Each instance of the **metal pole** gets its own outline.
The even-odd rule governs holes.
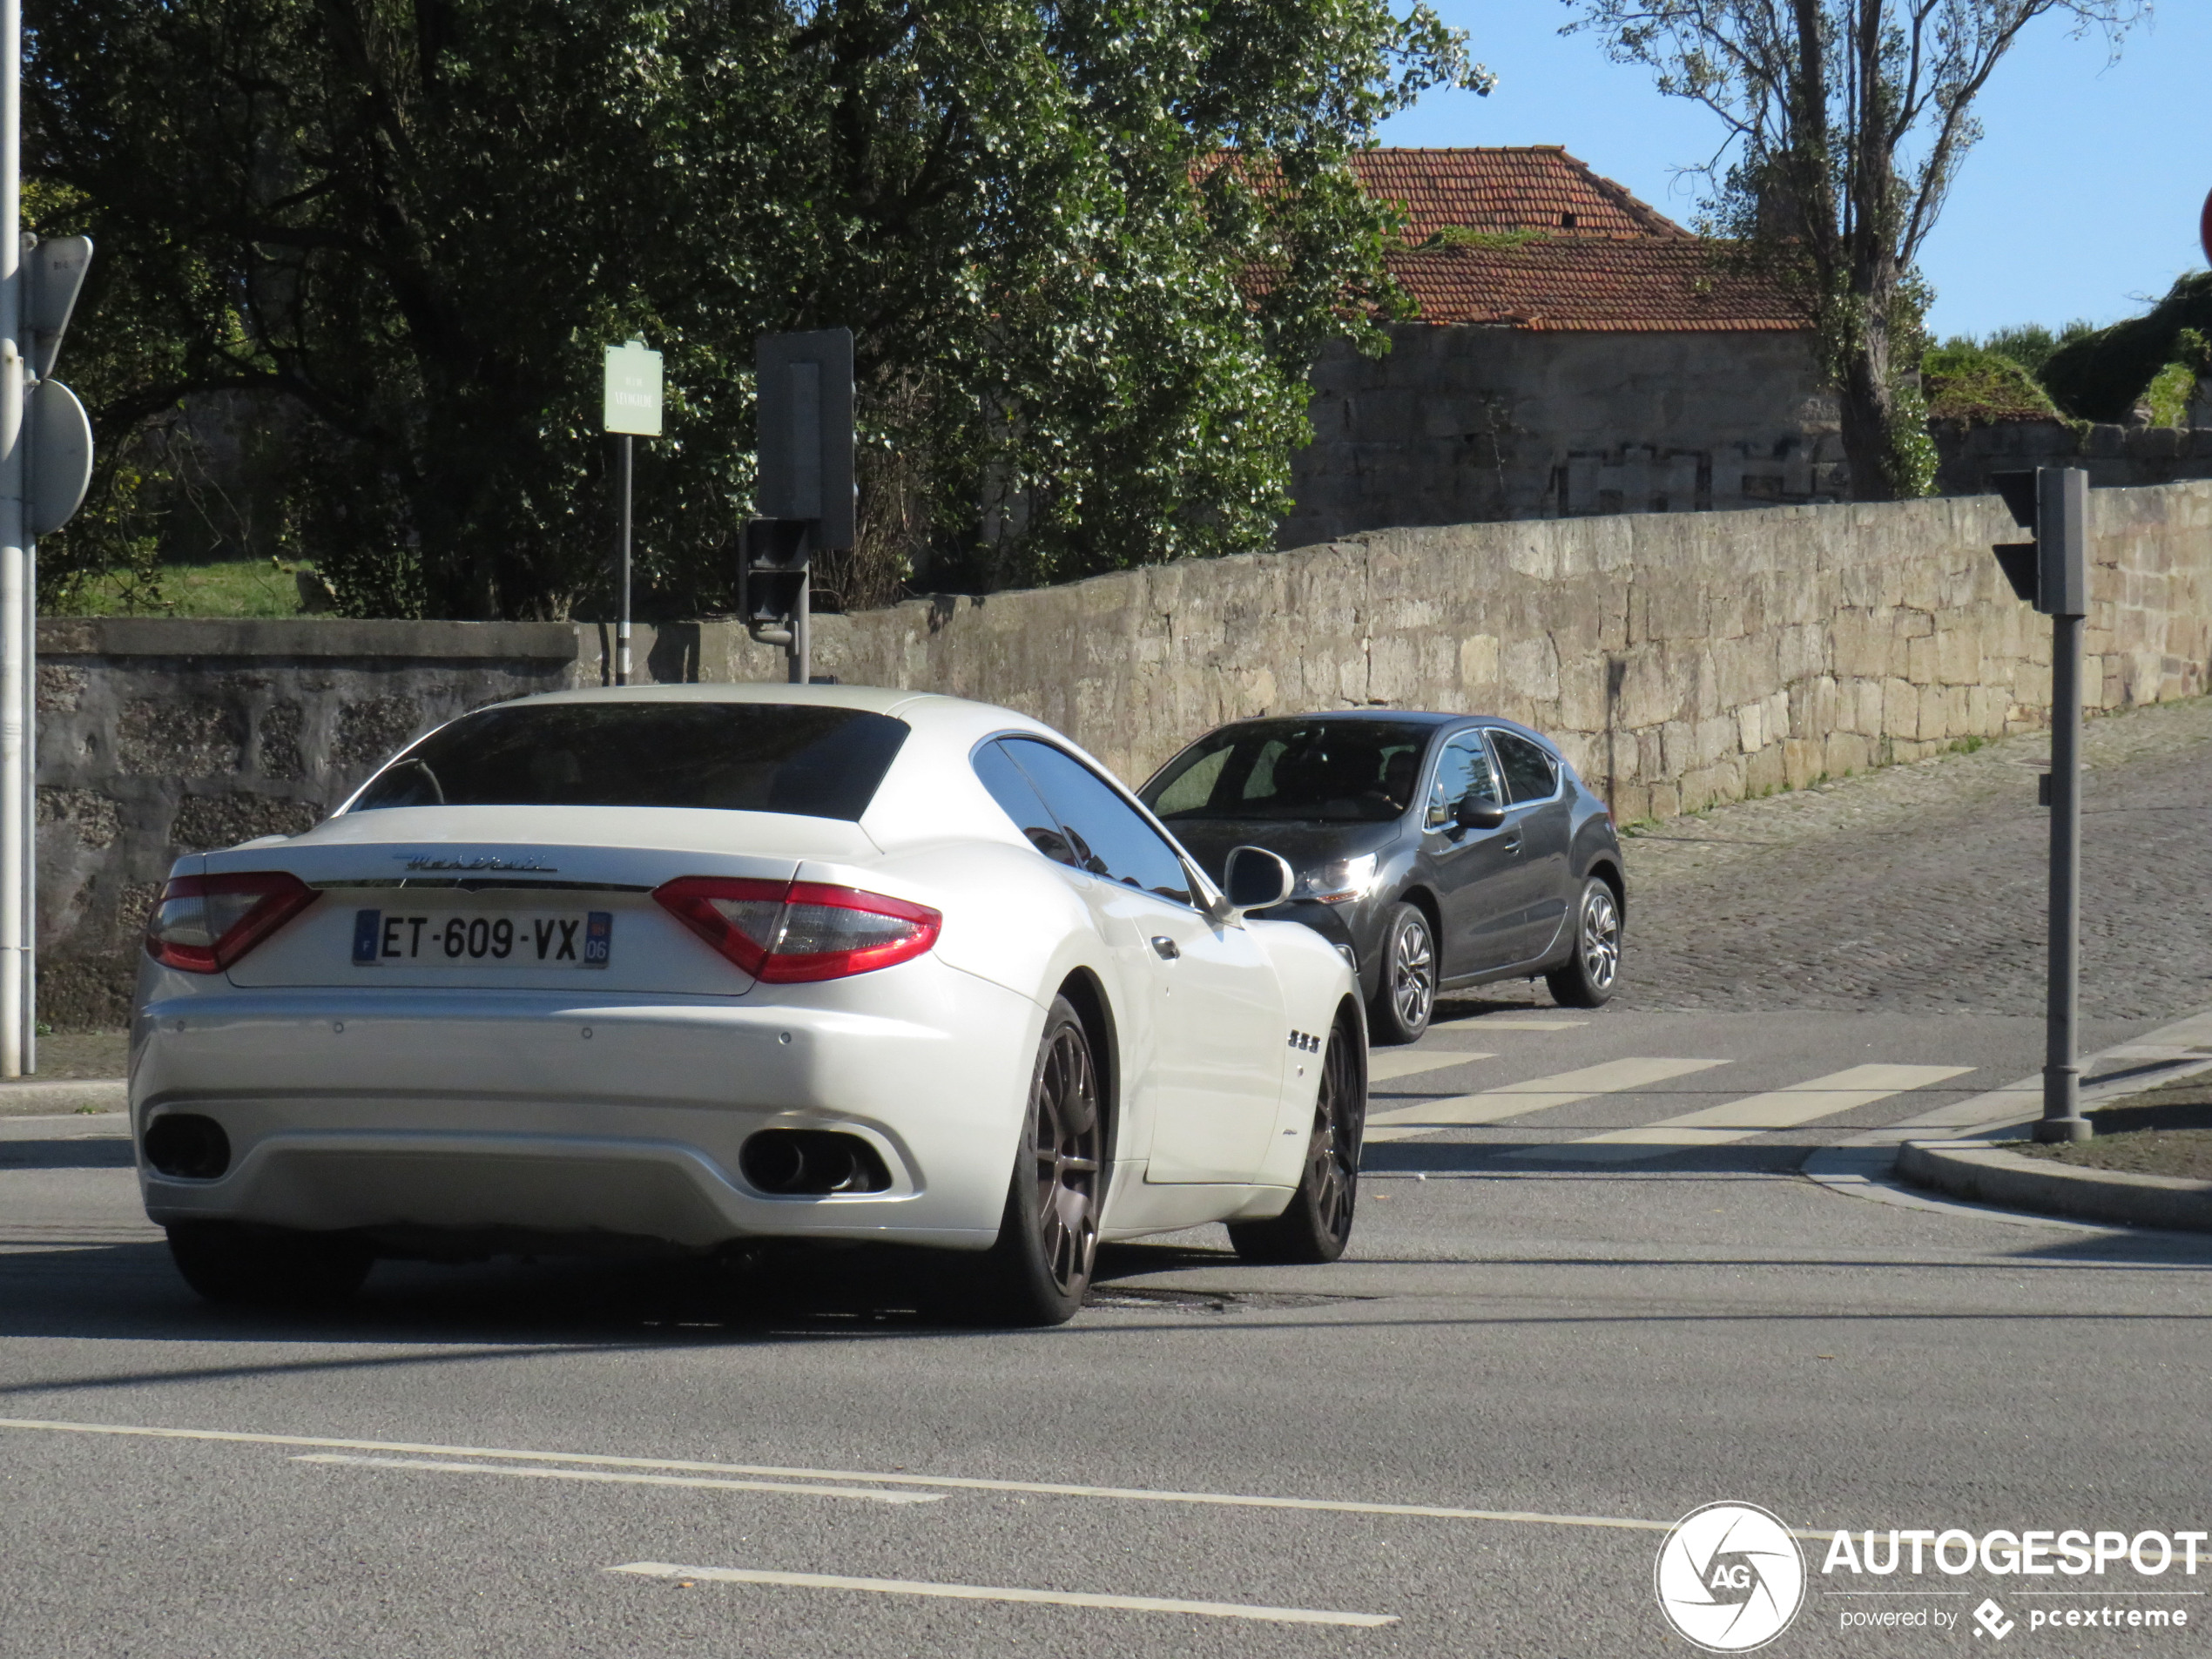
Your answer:
[[[24,740],[22,821],[23,854],[23,950],[21,1036],[23,1073],[29,1076],[37,1072],[37,966],[38,957],[37,939],[36,812],[37,765],[37,552],[34,538],[25,536],[23,656]]]
[[[0,1078],[23,1076],[25,1056],[24,1043],[26,845],[25,714],[26,554],[24,544],[24,362],[21,349],[20,84],[22,38],[20,0],[0,0],[0,649],[8,658],[0,677]]]
[[[2047,968],[2047,1061],[2044,1071],[2044,1117],[2033,1127],[2034,1140],[2050,1143],[2092,1139],[2093,1127],[2080,1111],[2077,1022],[2079,996],[2080,761],[2082,654],[2085,616],[2054,615],[2052,740]]]
[[[790,622],[790,643],[787,648],[787,679],[790,684],[804,685],[809,683],[811,570],[802,572],[797,597]]]
[[[628,685],[631,670],[631,574],[633,435],[624,433],[621,438],[621,538],[617,658],[615,682],[617,685]]]

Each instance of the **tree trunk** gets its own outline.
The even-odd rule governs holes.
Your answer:
[[[1842,442],[1851,473],[1851,498],[1861,501],[1888,501],[1898,497],[1892,473],[1892,430],[1895,400],[1891,376],[1889,330],[1886,318],[1877,315],[1862,320],[1857,343],[1843,361],[1838,381]]]

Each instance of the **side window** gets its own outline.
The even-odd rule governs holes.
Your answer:
[[[1490,734],[1507,789],[1509,800],[1514,804],[1548,799],[1557,790],[1555,764],[1539,746],[1510,733],[1494,731]]]
[[[1110,787],[1082,765],[1053,746],[1033,739],[1008,738],[1001,745],[1026,774],[1066,833],[1078,868],[1187,904],[1193,902],[1187,875],[1173,848]]]
[[[1197,811],[1210,806],[1212,795],[1233,750],[1225,745],[1198,760],[1170,783],[1152,805],[1156,813],[1164,819],[1177,813]]]
[[[1056,861],[1074,867],[1079,863],[1062,833],[1028,779],[998,743],[988,743],[976,750],[972,760],[977,778],[1038,852]]]
[[[1434,829],[1449,826],[1459,801],[1471,795],[1480,804],[1501,804],[1502,799],[1489,757],[1479,732],[1464,732],[1447,739],[1440,756],[1435,780],[1432,788],[1425,818],[1425,827]]]

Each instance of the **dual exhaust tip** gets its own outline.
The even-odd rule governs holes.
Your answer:
[[[832,1130],[775,1129],[759,1131],[746,1141],[739,1154],[740,1172],[757,1190],[775,1196],[822,1196],[884,1191],[891,1186],[890,1175],[879,1153],[867,1141],[852,1134]]]

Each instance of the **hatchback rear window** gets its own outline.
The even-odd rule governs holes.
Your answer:
[[[601,806],[752,811],[854,820],[863,815],[909,731],[907,724],[877,713],[845,708],[748,703],[624,702],[501,705],[465,716],[421,739],[391,762],[368,786],[351,810],[429,806]]]

